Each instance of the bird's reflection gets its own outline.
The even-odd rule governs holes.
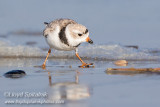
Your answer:
[[[55,82],[53,81],[54,77],[53,75],[51,76],[50,72],[48,72],[49,82],[50,87],[49,90],[48,99],[53,100],[58,100],[62,99],[71,100],[78,100],[88,98],[90,97],[90,91],[88,86],[87,85],[79,84],[79,72],[76,71],[76,75],[75,73],[74,76],[70,77],[75,80],[66,81],[64,78],[64,81],[60,82]]]

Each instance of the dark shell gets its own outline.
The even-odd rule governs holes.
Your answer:
[[[26,75],[26,73],[22,70],[12,70],[10,71],[9,71],[3,75],[7,78],[20,78]]]

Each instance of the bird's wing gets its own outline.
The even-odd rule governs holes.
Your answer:
[[[69,24],[76,24],[78,23],[73,20],[69,19],[58,19],[49,23],[45,22],[46,27],[43,32],[43,35],[46,37],[47,36],[49,32],[53,32],[56,28],[58,25],[60,28],[60,30],[67,26]]]

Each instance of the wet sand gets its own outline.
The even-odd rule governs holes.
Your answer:
[[[11,100],[16,101],[14,100],[22,101],[33,101],[37,100],[41,101],[48,100],[57,101],[61,101],[65,104],[40,104],[38,103],[34,104],[30,104],[30,106],[57,106],[57,107],[61,106],[65,107],[72,106],[78,107],[83,105],[85,107],[92,106],[96,107],[97,106],[102,106],[106,105],[115,106],[121,105],[128,106],[132,106],[139,105],[148,107],[151,106],[155,106],[159,105],[159,97],[158,93],[160,89],[159,82],[160,78],[159,75],[151,74],[134,74],[129,75],[109,74],[106,73],[106,69],[112,67],[116,68],[113,61],[94,61],[86,60],[86,62],[92,62],[95,64],[95,68],[79,68],[80,63],[78,60],[62,59],[49,59],[47,63],[47,68],[44,70],[35,66],[42,64],[44,59],[36,58],[32,59],[28,58],[21,59],[13,58],[6,59],[1,58],[0,63],[0,75],[1,93],[0,98],[2,99],[0,105],[3,106],[10,105],[15,107],[21,104],[5,104],[4,105],[5,101]],[[21,78],[14,79],[6,78],[2,75],[6,72],[15,69],[20,69],[25,71],[27,75]],[[159,64],[159,62],[155,61],[150,62],[140,61],[129,61],[129,65],[126,67],[157,67]],[[26,97],[27,93],[34,93],[38,94],[39,92],[48,94],[44,96],[35,97],[35,95],[31,96],[30,98]],[[17,98],[14,96],[8,96],[4,95],[8,92],[18,94],[23,93],[23,96]],[[22,105],[27,105],[26,103]],[[69,67],[72,66],[72,68]]]

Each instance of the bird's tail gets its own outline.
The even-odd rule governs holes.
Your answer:
[[[48,22],[44,22],[44,23],[47,27],[49,23]]]

